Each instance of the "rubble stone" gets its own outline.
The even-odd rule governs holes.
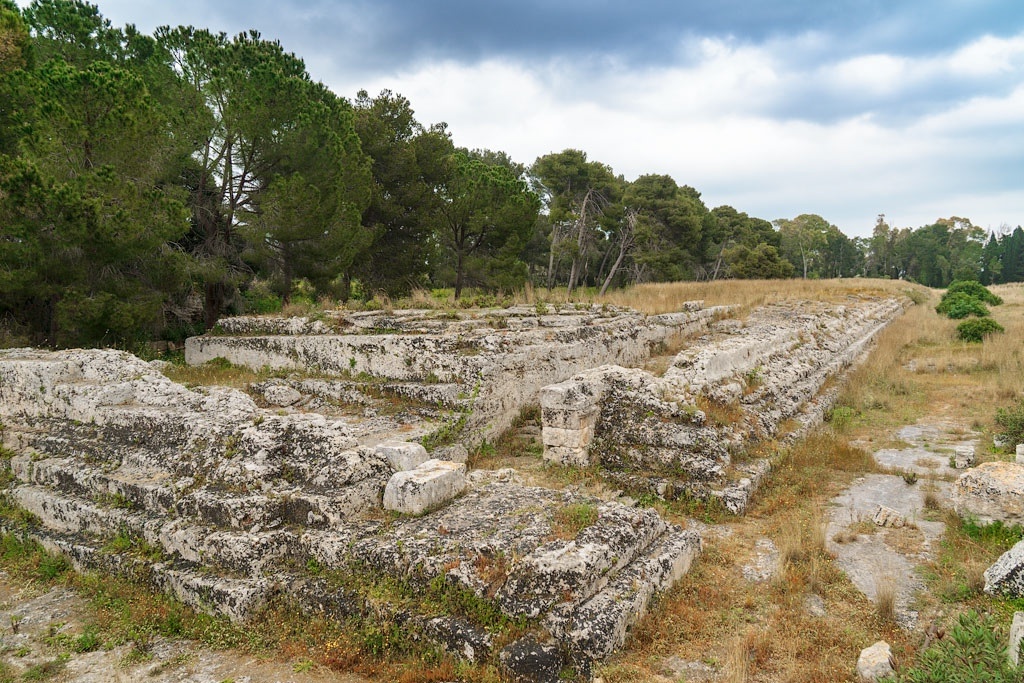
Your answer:
[[[877,526],[888,528],[902,528],[906,522],[905,517],[898,511],[883,505],[879,505],[876,510],[873,517],[873,523]]]
[[[856,669],[860,680],[873,682],[892,675],[894,671],[891,663],[892,654],[890,645],[884,641],[879,641],[868,648],[862,650],[858,658]]]
[[[985,584],[985,592],[991,595],[1006,595],[1014,597],[1024,597],[1024,540],[1016,544],[1002,555],[984,572]]]
[[[964,469],[973,466],[976,460],[975,455],[975,450],[973,446],[956,446],[954,453],[954,467],[957,469]]]
[[[1012,623],[1010,628],[1008,646],[1008,659],[1012,666],[1019,666],[1020,662],[1020,652],[1022,641],[1024,641],[1024,612],[1019,611],[1014,613]]]

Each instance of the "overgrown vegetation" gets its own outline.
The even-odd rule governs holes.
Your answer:
[[[1022,398],[1014,406],[1002,407],[997,408],[995,415],[995,422],[1000,429],[1000,433],[1012,444],[1017,444],[1024,443],[1024,398]]]
[[[998,332],[1004,332],[1005,328],[1001,324],[990,318],[981,318],[963,321],[956,327],[956,332],[959,339],[966,342],[982,343],[986,337]]]
[[[937,641],[922,653],[915,664],[894,677],[883,679],[892,683],[1018,683],[1024,679],[1024,671],[1012,666],[1008,661],[1006,650],[1006,627],[991,615],[980,614],[972,610],[960,615],[947,636]]]

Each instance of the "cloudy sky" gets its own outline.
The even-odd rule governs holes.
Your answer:
[[[879,212],[899,227],[917,227],[954,214],[987,228],[1024,224],[1024,3],[1020,0],[402,0],[98,0],[99,10],[117,26],[132,22],[147,33],[160,24],[189,24],[232,34],[253,27],[304,59],[312,76],[343,96],[388,88],[409,98],[422,124],[446,121],[458,146],[501,149],[525,164],[548,152],[577,147],[631,180],[644,173],[665,173],[699,190],[709,208],[724,204],[769,220],[816,212],[850,235],[868,235]]]

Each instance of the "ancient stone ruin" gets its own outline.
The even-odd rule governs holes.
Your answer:
[[[135,356],[110,350],[0,350],[0,418],[14,482],[5,494],[33,520],[26,532],[81,567],[137,576],[193,605],[245,620],[273,598],[284,596],[300,609],[339,618],[367,618],[394,623],[469,660],[497,660],[513,672],[528,662],[585,668],[619,648],[654,596],[681,578],[701,551],[701,537],[624,498],[603,500],[573,490],[525,486],[514,470],[468,470],[467,450],[505,430],[525,407],[542,405],[544,457],[556,466],[599,466],[616,486],[663,495],[715,496],[734,511],[742,510],[768,463],[744,459],[745,444],[815,420],[829,397],[824,383],[855,360],[873,336],[902,309],[896,300],[852,297],[841,305],[796,303],[756,309],[744,322],[694,302],[678,313],[658,317],[593,305],[541,311],[540,306],[469,312],[336,313],[322,320],[255,318],[226,319],[214,334],[188,340],[185,357],[192,365],[210,361],[284,370],[279,377],[255,383],[246,392],[219,387],[185,388]],[[372,600],[366,588],[386,579],[415,593],[459,595],[496,615],[482,624],[477,611],[438,613]],[[631,366],[681,346],[660,377]]]

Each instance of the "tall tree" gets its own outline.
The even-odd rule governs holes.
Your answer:
[[[585,152],[569,149],[562,152],[545,155],[536,160],[530,170],[532,182],[547,208],[552,227],[547,283],[550,290],[554,285],[558,267],[563,258],[571,261],[567,284],[570,294],[582,278],[587,261],[596,242],[605,236],[600,231],[601,221],[610,207],[620,200],[624,181],[614,175],[610,167],[600,163],[588,161]]]
[[[465,285],[466,272],[472,261],[487,257],[503,259],[509,265],[520,267],[525,278],[525,266],[518,258],[518,253],[528,241],[540,207],[539,199],[509,167],[500,163],[489,163],[480,155],[459,150],[449,157],[447,177],[439,189],[440,202],[437,229],[438,240],[450,257],[454,271],[454,298],[459,298]]]
[[[95,61],[81,68],[53,58],[32,74],[31,134],[21,141],[22,159],[3,162],[0,196],[0,221],[7,226],[8,239],[0,243],[0,289],[11,314],[22,317],[37,341],[51,345],[122,340],[159,328],[167,300],[181,288],[188,268],[181,254],[169,246],[187,230],[183,207],[174,189],[163,184],[166,161],[173,156],[174,142],[167,134],[160,113],[140,78],[107,62]]]
[[[348,279],[354,276],[360,280],[367,295],[380,289],[391,295],[403,295],[415,286],[426,286],[431,267],[437,260],[437,244],[433,237],[434,224],[432,218],[437,208],[436,188],[441,184],[446,168],[445,159],[455,151],[444,125],[424,128],[415,118],[413,109],[406,98],[386,90],[372,98],[362,90],[355,99],[355,125],[364,152],[370,157],[372,165],[372,188],[370,201],[363,213],[362,223],[372,236],[372,241],[361,253],[348,273]]]

